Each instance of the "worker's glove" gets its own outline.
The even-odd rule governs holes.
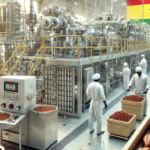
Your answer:
[[[147,91],[144,91],[143,94],[147,94]]]
[[[130,91],[130,89],[125,90],[128,91]]]

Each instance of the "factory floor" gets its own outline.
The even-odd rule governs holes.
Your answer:
[[[108,108],[105,110],[104,108],[103,115],[102,128],[105,129],[105,133],[101,135],[97,136],[96,131],[92,134],[89,133],[88,125],[89,109],[90,108],[86,108],[84,114],[83,112],[82,117],[81,119],[69,117],[67,117],[67,115],[65,120],[63,115],[59,115],[58,124],[58,141],[46,150],[111,150],[109,149],[116,150],[121,150],[127,142],[127,141],[122,140],[117,138],[109,138],[109,135],[107,131],[107,119],[110,115],[116,111],[122,110],[121,109],[121,104],[120,99],[125,96],[133,94],[133,92],[128,92],[124,91],[121,82],[120,85],[109,92],[107,96],[107,100]],[[4,140],[2,145],[5,147],[5,150],[19,150],[19,148],[17,144],[10,143],[5,141]],[[138,127],[144,119],[146,117],[143,117],[142,121],[137,121],[136,124],[136,130]],[[23,150],[33,150],[32,148],[28,148],[23,146]],[[148,109],[147,109],[149,112],[146,113],[150,113],[150,103],[148,103]],[[148,93],[148,97],[150,97],[150,90]],[[96,128],[96,121],[94,124]],[[150,73],[148,76],[149,76],[150,79]]]

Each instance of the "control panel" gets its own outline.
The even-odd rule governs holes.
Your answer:
[[[22,76],[4,76],[0,77],[0,110],[4,111],[8,111],[14,113],[26,114],[36,103],[36,77]]]

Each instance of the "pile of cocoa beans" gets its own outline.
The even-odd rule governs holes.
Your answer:
[[[11,116],[8,114],[4,113],[0,113],[0,120],[5,120],[9,118]]]
[[[109,119],[119,120],[120,121],[129,122],[133,116],[123,111],[118,111],[116,112],[109,117]]]
[[[141,102],[145,99],[136,95],[128,95],[130,96],[126,96],[122,99],[124,100],[136,102]]]
[[[35,108],[34,107],[34,111],[42,112],[46,112],[55,110],[55,107],[51,106],[39,106]]]

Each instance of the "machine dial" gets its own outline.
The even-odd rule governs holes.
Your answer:
[[[16,109],[18,112],[21,108],[21,106],[19,104],[17,107],[16,105]]]
[[[2,103],[1,106],[3,108],[7,107],[6,106],[6,103]]]
[[[14,105],[12,103],[8,105],[9,110],[10,109],[13,109],[14,107]]]

